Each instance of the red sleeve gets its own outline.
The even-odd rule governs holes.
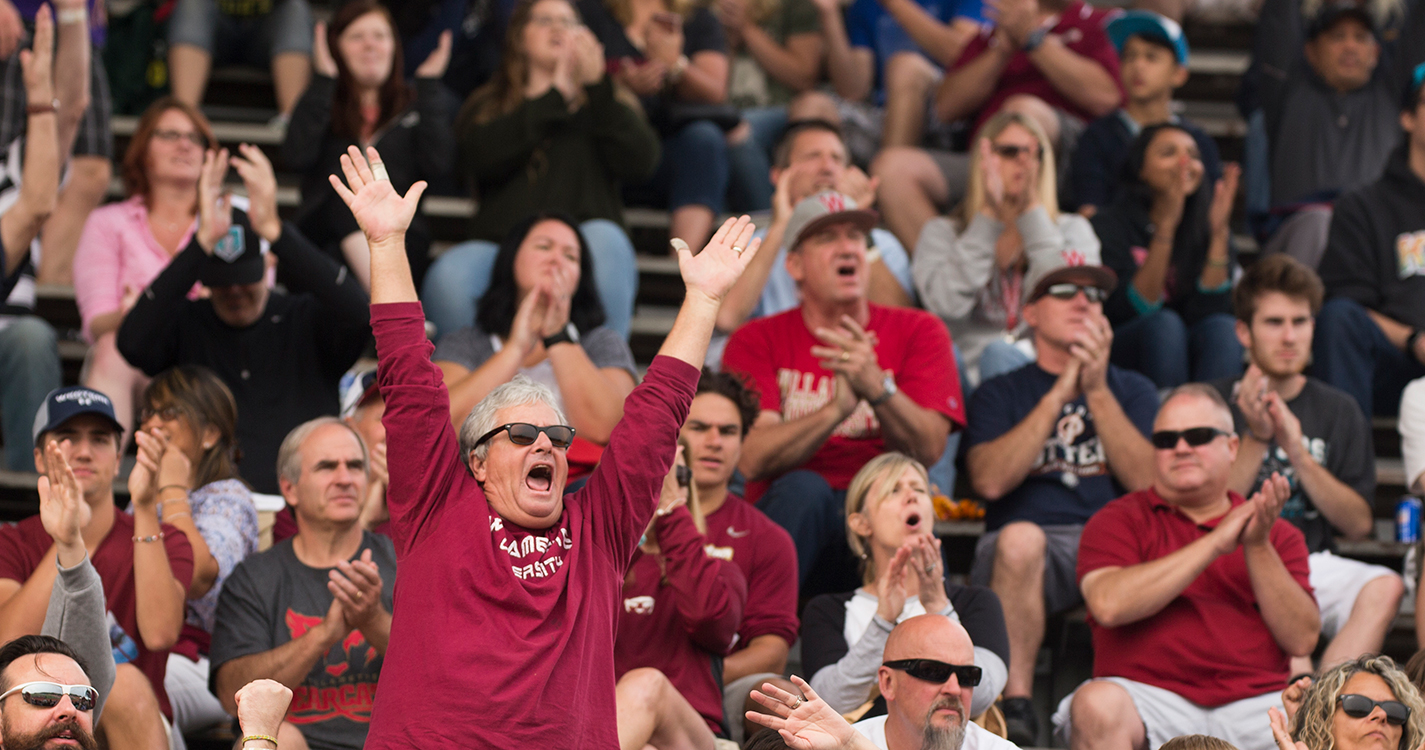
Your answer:
[[[1135,517],[1134,509],[1139,505],[1132,494],[1110,502],[1092,516],[1083,529],[1080,540],[1077,561],[1077,580],[1081,582],[1085,575],[1097,569],[1108,567],[1125,567],[1145,562],[1137,539],[1137,530],[1143,527]]]
[[[952,430],[967,424],[959,376],[948,331],[942,322],[929,313],[918,313],[913,316],[913,329],[906,334],[910,343],[905,349],[905,356],[902,362],[891,365],[897,386],[921,407],[939,412],[952,420]],[[883,368],[891,364],[882,362]]]
[[[615,427],[596,467],[584,488],[574,495],[584,504],[605,547],[613,552],[625,571],[631,555],[657,506],[663,480],[673,462],[677,439],[695,393],[700,371],[687,363],[672,357],[656,356],[650,365],[644,379],[625,400],[623,416]]]
[[[182,587],[186,593],[191,583],[194,570],[194,557],[192,547],[185,533],[179,529],[170,525],[162,524],[160,528],[163,538],[172,576]]]
[[[371,320],[378,356],[378,382],[386,407],[382,420],[387,432],[389,479],[387,502],[399,554],[403,555],[448,498],[460,489],[457,485],[466,479],[475,483],[460,460],[457,437],[451,421],[449,400],[441,372],[429,359],[433,348],[426,336],[423,309],[419,303],[372,304]]]
[[[690,638],[701,647],[713,653],[726,654],[731,647],[741,621],[748,593],[745,579],[740,569],[731,562],[710,557],[704,552],[705,537],[699,533],[690,512],[683,506],[655,521],[659,545],[666,565],[666,575],[675,597],[675,603]]]
[[[1095,61],[1108,72],[1119,92],[1120,102],[1124,101],[1126,96],[1121,79],[1118,55],[1102,26],[1095,17],[1092,22],[1079,27],[1083,34],[1083,38],[1072,46],[1072,51]]]
[[[767,335],[768,325],[762,319],[743,326],[732,334],[724,351],[722,362],[723,371],[737,373],[748,377],[760,394],[760,410],[781,412],[780,391],[777,381],[774,352]]]
[[[44,533],[43,545],[39,546],[33,532],[37,525],[43,534],[37,515],[32,522],[28,519],[17,524],[0,527],[0,579],[14,580],[22,584],[31,576],[53,541]]]
[[[765,635],[775,635],[782,638],[790,646],[798,638],[799,624],[797,616],[798,594],[798,565],[794,543],[786,531],[768,519],[758,527],[757,554],[750,568],[747,582],[747,601],[739,634],[739,647],[745,647],[752,639]],[[730,497],[726,502],[745,502]]]
[[[1314,596],[1314,592],[1309,582],[1309,568],[1308,559],[1309,551],[1300,530],[1288,521],[1278,518],[1274,523],[1271,532],[1271,541],[1290,574],[1303,589]]]
[[[991,37],[988,32],[992,32],[994,27],[989,24],[981,24],[981,33],[973,37],[957,59],[950,67],[950,71],[955,71],[965,66],[988,49],[988,42]]]

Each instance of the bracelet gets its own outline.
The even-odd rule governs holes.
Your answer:
[[[274,748],[278,746],[276,738],[268,735],[256,734],[244,736],[239,743],[245,746],[248,741],[263,741],[270,742]]]
[[[34,115],[52,113],[56,113],[60,103],[58,99],[54,98],[48,103],[29,103],[26,109],[27,115]]]
[[[150,536],[134,536],[133,541],[137,543],[150,543],[159,541],[164,538],[164,534],[161,530],[158,534]]]
[[[76,23],[87,23],[88,18],[87,9],[82,7],[80,8],[66,9],[58,11],[56,17],[59,24]]]
[[[1230,264],[1229,260],[1225,259],[1218,260],[1208,259],[1205,264],[1207,267],[1222,268],[1227,268]]]
[[[186,495],[192,491],[189,487],[179,484],[169,484],[163,486],[158,489],[158,493],[161,493],[167,490],[176,488],[182,491]],[[176,499],[171,502],[179,502],[180,500]]]
[[[181,516],[189,516],[191,519],[191,513],[185,511],[168,515],[167,517],[160,517],[160,523],[171,523],[171,520]]]

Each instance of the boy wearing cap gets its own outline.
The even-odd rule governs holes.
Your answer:
[[[1313,17],[1304,17],[1300,0],[1265,0],[1256,32],[1253,64],[1260,66],[1260,98],[1269,153],[1271,215],[1267,226],[1275,232],[1265,247],[1268,252],[1283,251],[1316,269],[1326,245],[1333,201],[1342,192],[1365,186],[1381,175],[1398,140],[1400,94],[1409,80],[1412,68],[1425,60],[1425,5],[1414,3],[1393,41],[1382,43],[1382,18],[1367,0],[1324,0]]]
[[[184,599],[193,571],[192,549],[183,533],[172,526],[160,525],[156,509],[157,467],[153,456],[142,454],[130,478],[134,514],[116,509],[112,487],[119,465],[118,440],[122,431],[107,395],[79,386],[51,391],[36,416],[33,431],[35,468],[55,481],[63,481],[70,472],[82,495],[88,519],[81,531],[89,556],[102,581],[109,613],[114,617],[111,632],[116,660],[120,663],[99,729],[108,734],[110,747],[155,747],[154,741],[166,746],[162,716],[171,713],[163,686],[168,649],[177,641],[184,618]],[[58,572],[54,541],[39,514],[0,529],[0,642],[41,631],[50,594]]]
[[[276,180],[270,164],[257,147],[242,146],[243,158],[232,159],[249,192],[249,211],[203,210],[193,239],[141,294],[118,330],[117,347],[126,360],[151,376],[178,364],[201,364],[213,370],[232,391],[238,406],[237,437],[244,456],[239,470],[255,491],[279,494],[275,469],[279,444],[293,427],[315,417],[338,413],[338,381],[360,356],[370,338],[368,298],[355,277],[305,239],[297,229],[279,218],[276,207]],[[205,161],[200,187],[200,207],[216,207],[228,161],[225,151]],[[293,293],[273,293],[264,281],[268,246]],[[196,281],[212,289],[210,298],[189,300],[186,295]]]
[[[977,543],[971,583],[991,587],[1002,600],[1010,643],[1010,663],[1003,704],[1009,739],[1022,747],[1038,746],[1038,726],[1031,700],[1036,657],[1044,635],[1044,617],[1082,603],[1075,576],[1079,537],[1089,516],[1115,497],[1151,485],[1153,451],[1147,440],[1158,405],[1156,389],[1146,377],[1108,364],[1113,332],[1102,312],[1103,301],[1117,284],[1113,271],[1098,265],[1068,265],[1049,272],[1035,284],[1022,314],[1033,332],[1037,360],[1021,368],[984,382],[973,394],[968,413],[966,468],[975,491],[988,501],[986,532]]]
[[[1089,217],[1112,197],[1120,180],[1120,171],[1131,144],[1144,127],[1165,122],[1179,125],[1192,135],[1197,144],[1206,172],[1205,179],[1215,182],[1221,175],[1222,169],[1216,142],[1199,127],[1173,113],[1171,107],[1173,91],[1185,84],[1188,77],[1189,49],[1181,27],[1174,21],[1151,11],[1133,10],[1122,14],[1108,24],[1106,30],[1119,55],[1119,73],[1126,96],[1124,107],[1089,124],[1079,141],[1070,166],[1068,207]]]
[[[939,320],[925,311],[880,306],[867,300],[869,270],[867,235],[878,219],[875,211],[857,209],[849,197],[828,190],[799,202],[787,225],[787,270],[797,285],[802,304],[783,313],[749,322],[731,336],[723,357],[724,371],[745,374],[761,393],[761,413],[747,435],[739,466],[749,480],[748,498],[791,534],[797,547],[802,590],[823,551],[834,552],[822,582],[843,589],[856,578],[846,545],[842,510],[849,481],[868,460],[888,450],[899,450],[930,466],[940,457],[952,428],[964,424],[963,403],[949,336]]]
[[[1315,376],[1355,397],[1365,414],[1393,414],[1400,406],[1401,392],[1409,380],[1425,376],[1425,257],[1425,93],[1425,62],[1415,68],[1400,104],[1399,125],[1405,132],[1405,138],[1392,153],[1383,174],[1372,184],[1346,194],[1338,200],[1320,273],[1329,298],[1318,317],[1314,348]]]

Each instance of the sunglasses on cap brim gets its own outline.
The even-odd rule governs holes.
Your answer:
[[[943,684],[954,674],[961,687],[974,687],[979,685],[982,677],[982,670],[979,666],[951,664],[931,659],[903,659],[883,662],[883,666],[904,672],[917,679],[936,684]]]
[[[540,433],[544,433],[555,448],[567,449],[572,443],[576,431],[573,427],[562,425],[537,426],[526,423],[511,423],[496,427],[483,435],[477,440],[472,448],[477,448],[497,435],[502,432],[508,432],[510,441],[515,445],[524,446],[532,445],[538,438]]]
[[[1343,711],[1352,718],[1364,718],[1370,715],[1378,705],[1385,714],[1387,723],[1396,726],[1402,725],[1409,719],[1410,708],[1403,703],[1395,700],[1377,701],[1363,695],[1355,694],[1345,694],[1336,698]]]
[[[1150,441],[1154,447],[1160,450],[1169,450],[1176,447],[1180,439],[1185,440],[1190,447],[1198,447],[1208,444],[1220,436],[1227,436],[1233,433],[1210,427],[1196,427],[1178,431],[1170,430],[1155,431],[1151,436]]]
[[[29,682],[14,687],[0,695],[0,702],[16,692],[20,693],[25,703],[42,708],[51,708],[57,706],[65,695],[69,696],[77,711],[86,712],[93,710],[97,700],[97,690],[91,686],[83,685],[66,685],[50,682]]]

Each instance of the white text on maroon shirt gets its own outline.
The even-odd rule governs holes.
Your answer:
[[[565,553],[573,547],[573,541],[567,527],[551,528],[540,532],[518,535],[505,528],[504,520],[497,516],[491,516],[491,531],[499,549],[516,562],[510,566],[515,577],[520,579],[545,578],[552,575],[563,566]],[[537,558],[521,563],[517,562],[532,556]]]

